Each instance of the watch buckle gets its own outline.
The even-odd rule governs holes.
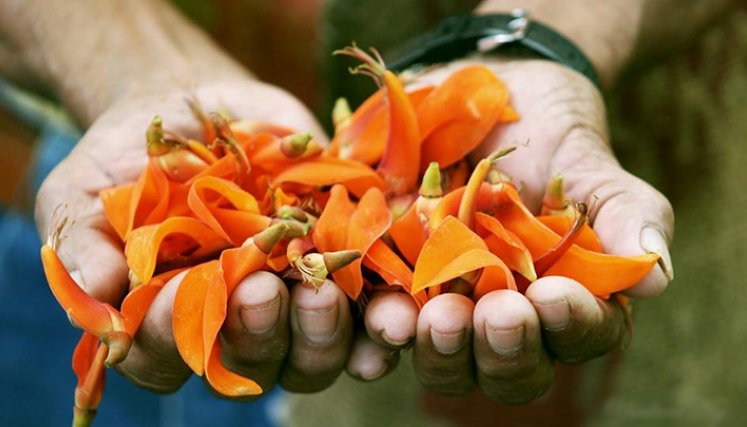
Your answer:
[[[477,50],[482,53],[491,51],[503,45],[519,41],[524,38],[530,24],[528,14],[522,9],[514,9],[511,14],[515,18],[509,22],[507,26],[507,31],[500,31],[477,40]]]

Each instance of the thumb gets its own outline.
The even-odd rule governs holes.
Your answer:
[[[673,210],[668,200],[649,184],[622,169],[605,142],[596,134],[580,129],[569,134],[558,151],[553,163],[551,172],[563,174],[566,193],[570,199],[590,202],[595,204],[592,214],[593,226],[606,252],[625,256],[655,253],[660,256],[658,264],[642,281],[625,292],[628,296],[640,298],[656,296],[662,292],[673,278],[674,273],[668,248],[672,239],[674,224]]]
[[[98,189],[110,187],[114,184],[103,172],[91,165],[85,156],[78,156],[74,153],[50,173],[42,185],[37,195],[35,210],[37,229],[44,242],[51,232],[65,218],[66,226],[61,235],[61,242],[58,249],[58,254],[73,278],[85,291],[97,299],[117,307],[125,293],[128,285],[128,268],[120,242],[103,213],[103,206],[98,196]]]

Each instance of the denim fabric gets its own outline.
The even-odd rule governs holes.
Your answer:
[[[47,286],[39,257],[40,241],[30,215],[0,208],[0,325],[0,426],[46,426],[69,425],[72,413],[74,389],[76,382],[70,363],[73,349],[81,332],[71,327]],[[266,398],[251,404],[240,404],[221,400],[212,396],[199,378],[193,377],[175,395],[161,396],[139,389],[112,370],[108,370],[106,390],[94,426],[204,426],[227,425],[276,426],[269,414],[283,396],[279,390],[273,390]],[[72,149],[78,137],[62,127],[47,123],[42,130],[30,177],[34,193],[51,169]]]

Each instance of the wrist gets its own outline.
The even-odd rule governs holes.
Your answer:
[[[550,0],[527,0],[519,2],[515,0],[485,0],[475,10],[475,14],[507,13],[516,8],[522,8],[527,12],[531,20],[535,20],[544,24],[568,38],[587,56],[594,66],[604,86],[610,86],[614,81],[621,70],[631,58],[637,40],[643,9],[643,0],[591,2],[580,0],[568,0],[561,2]]]

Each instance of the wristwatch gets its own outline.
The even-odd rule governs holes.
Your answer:
[[[398,72],[417,65],[427,65],[446,62],[477,52],[484,53],[501,52],[548,59],[573,69],[588,77],[597,87],[601,87],[597,74],[588,58],[568,39],[546,26],[530,20],[524,10],[516,9],[510,14],[468,15],[453,16],[443,21],[433,29],[410,40],[385,55],[388,68]]]

